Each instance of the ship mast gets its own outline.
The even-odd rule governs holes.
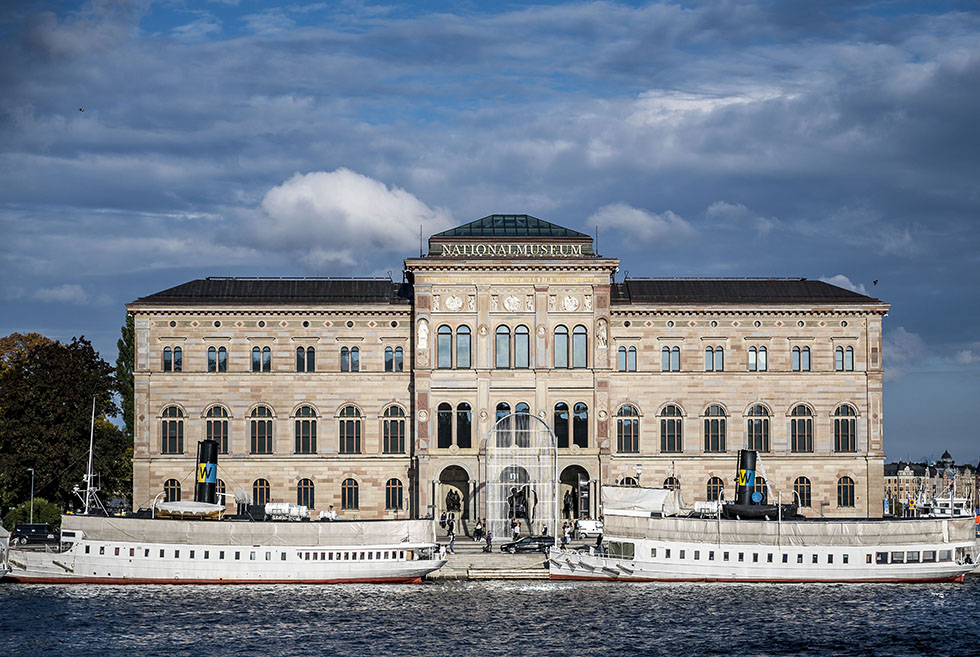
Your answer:
[[[94,434],[95,406],[96,399],[93,395],[90,435],[90,440],[87,469],[85,477],[86,487],[84,502],[84,514],[88,516],[91,498],[95,493],[92,488],[93,468]]]

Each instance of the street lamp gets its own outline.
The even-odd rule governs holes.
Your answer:
[[[31,481],[30,504],[30,518],[29,522],[33,525],[33,511],[34,489],[34,468],[28,468],[28,470],[31,474]]]
[[[637,485],[638,487],[640,484],[640,478],[642,474],[643,470],[643,468],[642,464],[636,464],[635,468]]]

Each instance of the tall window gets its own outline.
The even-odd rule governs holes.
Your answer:
[[[520,402],[515,405],[514,414],[515,412],[515,441],[518,447],[530,447],[530,408],[528,404],[524,402]]]
[[[401,346],[393,348],[389,346],[385,348],[385,372],[402,372],[404,367],[403,360],[403,349]]]
[[[356,510],[359,508],[358,489],[359,489],[358,482],[352,478],[343,479],[341,490],[341,508],[345,510]]]
[[[854,348],[850,346],[845,347],[839,346],[835,348],[835,369],[838,371],[853,371],[854,367]]]
[[[559,402],[555,405],[554,412],[554,419],[553,426],[557,441],[558,448],[569,448],[569,409],[567,404],[563,402]]]
[[[495,340],[496,353],[495,360],[497,368],[510,368],[510,330],[508,326],[503,325],[496,328],[496,342]]]
[[[161,436],[161,453],[166,454],[183,454],[183,443],[184,415],[182,410],[176,406],[170,406],[165,408],[162,415]]]
[[[437,447],[442,448],[449,448],[452,444],[452,416],[453,414],[452,407],[449,403],[443,402],[438,406],[437,413]]]
[[[182,372],[182,348],[178,346],[172,348],[168,346],[164,348],[163,359],[163,372]]]
[[[628,405],[621,407],[617,414],[617,451],[624,453],[639,453],[639,415],[637,410],[634,406]]]
[[[573,444],[581,448],[587,448],[589,445],[589,417],[588,408],[585,403],[579,402],[574,405],[573,410]]]
[[[390,406],[384,411],[383,418],[383,453],[404,453],[405,449],[405,439],[406,423],[404,410],[397,406]]]
[[[208,348],[208,372],[227,372],[227,351],[224,346],[216,348],[212,346]]]
[[[260,348],[257,346],[252,348],[251,372],[271,372],[271,348],[267,346]]]
[[[259,506],[267,504],[271,501],[270,494],[270,483],[266,480],[261,478],[254,481],[252,489],[253,495],[253,503]]]
[[[316,453],[317,423],[315,410],[309,406],[302,406],[296,411],[295,422],[295,453],[300,454],[312,454]]]
[[[853,479],[847,476],[839,478],[837,485],[838,507],[855,507],[855,485]]]
[[[224,407],[215,405],[209,408],[206,413],[206,439],[218,442],[220,453],[227,454],[229,450],[229,427],[228,412]]]
[[[468,326],[463,325],[456,328],[456,367],[459,369],[467,369],[471,367],[471,332]]]
[[[567,327],[560,325],[555,328],[553,345],[554,353],[554,368],[568,368],[569,335]]]
[[[749,348],[749,371],[767,371],[767,348],[764,346],[757,347],[753,346]]]
[[[456,408],[456,436],[457,446],[462,449],[469,449],[472,445],[471,431],[472,421],[472,414],[470,405],[465,402],[460,402]]]
[[[710,346],[705,348],[705,371],[724,371],[724,349],[720,346],[712,347]]]
[[[573,330],[573,361],[572,366],[575,368],[584,368],[588,366],[587,360],[588,346],[588,342],[587,329],[581,325],[576,325]]]
[[[510,405],[506,402],[499,402],[496,407],[495,412],[495,426],[498,430],[497,437],[498,446],[511,446],[512,442],[511,427],[511,420],[509,417],[511,413]]]
[[[218,504],[226,505],[228,499],[226,496],[226,484],[222,479],[218,479],[217,484],[217,494]]]
[[[314,347],[309,347],[305,348],[301,347],[297,347],[296,352],[296,372],[315,372],[315,351]]]
[[[811,491],[811,482],[807,477],[802,476],[795,479],[794,484],[794,491],[797,497],[800,507],[808,508],[812,506]]]
[[[720,405],[711,405],[705,410],[704,425],[704,452],[726,452],[726,416],[724,411]]]
[[[339,441],[340,445],[339,450],[341,454],[361,454],[361,415],[359,410],[350,404],[341,409],[339,425]]]
[[[661,452],[666,453],[679,453],[683,451],[682,430],[682,414],[681,410],[677,405],[669,404],[660,412],[661,448]]]
[[[747,439],[746,443],[748,449],[766,452],[770,451],[770,440],[769,435],[770,415],[768,409],[759,403],[751,407],[747,414]]]
[[[250,415],[250,451],[254,454],[268,454],[272,453],[272,446],[273,424],[272,419],[273,415],[271,409],[266,406],[260,405],[253,409]]]
[[[810,348],[805,346],[804,347],[794,346],[792,350],[792,367],[793,371],[810,371],[811,367],[810,362]]]
[[[661,366],[663,372],[674,371],[680,371],[680,350],[678,346],[671,347],[665,346],[661,349],[662,362]]]
[[[314,484],[311,479],[305,478],[299,481],[297,485],[297,505],[301,506],[305,506],[311,509],[315,507]]]
[[[530,368],[530,336],[528,326],[520,325],[515,328],[514,334],[515,350],[514,359],[516,368]]]
[[[712,477],[707,481],[706,493],[708,501],[712,501],[719,500],[724,486],[722,479],[716,477]]]
[[[176,479],[167,479],[164,485],[164,502],[174,502],[181,501],[181,487],[180,482]]]
[[[664,480],[663,489],[676,490],[680,488],[680,481],[675,477],[671,476]]]
[[[627,347],[621,345],[618,350],[618,371],[636,371],[636,346]]]
[[[791,413],[791,451],[799,453],[813,452],[813,414],[811,410],[808,406],[801,404],[797,404],[793,409]]]
[[[452,329],[447,325],[442,325],[438,328],[437,335],[437,367],[444,369],[452,368]]]
[[[847,404],[842,404],[835,409],[834,416],[835,452],[853,452],[857,451],[856,444],[856,418],[857,414],[854,408]]]
[[[403,508],[403,486],[401,481],[397,479],[390,479],[386,482],[385,489],[385,510],[399,510]]]
[[[341,372],[359,372],[359,347],[342,347],[341,352]]]

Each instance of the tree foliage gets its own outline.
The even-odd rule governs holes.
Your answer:
[[[125,323],[121,328],[121,337],[117,342],[118,356],[116,362],[116,383],[120,398],[120,404],[125,427],[125,433],[131,445],[133,440],[135,419],[134,414],[134,350],[135,338],[134,319],[133,315],[127,313]]]
[[[131,443],[122,431],[104,419],[119,412],[114,400],[116,389],[113,368],[104,361],[84,337],[74,339],[69,343],[52,341],[35,334],[24,336],[15,334],[0,340],[4,350],[0,355],[0,502],[5,507],[27,500],[30,493],[30,468],[35,469],[35,495],[46,498],[63,508],[73,505],[72,487],[81,484],[87,464],[91,412],[94,397],[97,421],[95,428],[95,463],[106,495],[131,489]]]
[[[59,527],[61,520],[61,507],[43,498],[35,497],[33,501],[33,523],[48,523]],[[30,501],[28,500],[11,509],[3,518],[3,526],[9,530],[13,529],[16,525],[29,523],[31,519]]]

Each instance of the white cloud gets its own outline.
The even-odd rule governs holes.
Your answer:
[[[173,28],[172,31],[175,37],[184,40],[198,40],[213,36],[219,35],[222,31],[220,21],[212,15],[205,12],[200,12],[200,17],[192,22]]]
[[[920,365],[928,358],[929,352],[925,342],[919,334],[907,331],[904,327],[899,327],[891,331],[886,332],[883,336],[883,354],[884,376],[885,380],[896,380],[906,375],[908,370]]]
[[[962,365],[971,365],[976,363],[980,363],[980,353],[977,353],[972,350],[965,349],[957,352],[955,356],[956,362]]]
[[[846,276],[842,274],[838,274],[830,277],[820,277],[818,280],[855,292],[865,295],[867,295],[866,289],[863,283],[854,283]]]
[[[735,204],[725,201],[716,201],[709,206],[706,211],[706,216],[710,219],[718,220],[728,225],[740,223],[745,223],[754,225],[758,237],[763,237],[780,224],[779,220],[773,217],[762,217],[752,212],[742,203]]]
[[[259,210],[252,218],[250,229],[256,241],[266,247],[293,254],[308,265],[353,264],[369,260],[380,252],[399,253],[413,250],[418,241],[420,224],[425,236],[452,227],[451,217],[445,209],[431,208],[406,190],[392,186],[342,167],[333,171],[298,174],[266,193]]]
[[[42,288],[36,291],[32,296],[36,300],[48,302],[69,303],[82,305],[88,303],[88,296],[84,289],[80,286],[75,284],[64,284],[60,286],[48,288]]]
[[[681,217],[669,210],[659,214],[636,208],[624,203],[614,203],[602,207],[589,218],[588,223],[603,228],[621,231],[626,245],[641,243],[647,244],[670,243],[692,237],[697,233],[693,227]]]

